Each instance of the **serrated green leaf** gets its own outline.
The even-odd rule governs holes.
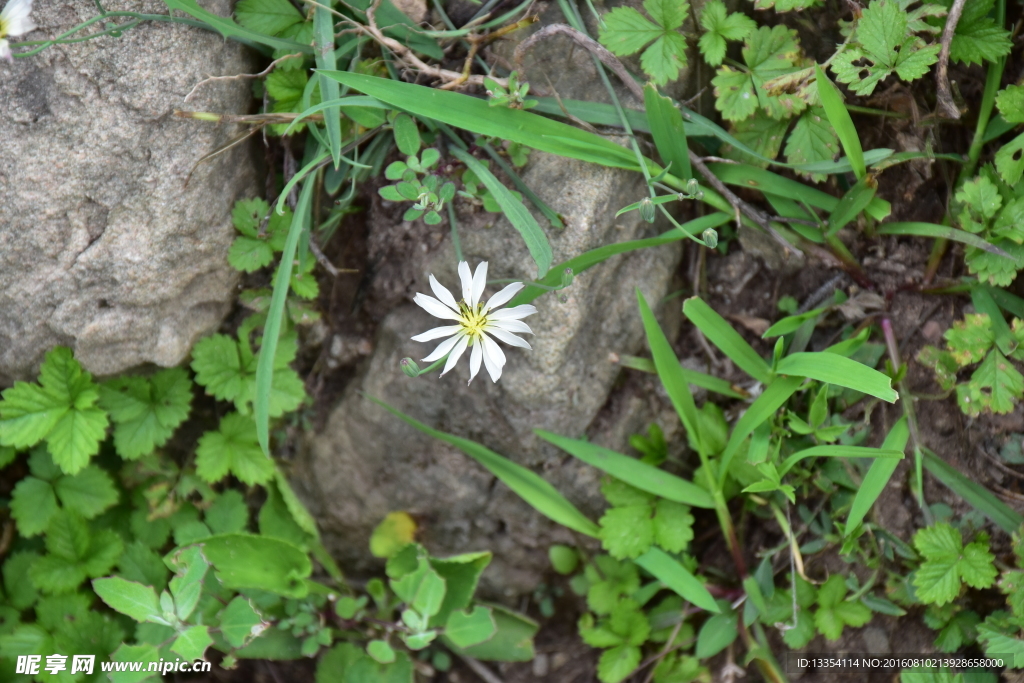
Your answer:
[[[656,84],[662,85],[677,78],[680,70],[685,68],[687,62],[685,37],[675,31],[685,20],[689,7],[687,0],[645,0],[644,7],[655,23],[651,23],[636,10],[629,7],[619,7],[604,16],[599,35],[600,42],[616,55],[623,56],[633,54],[652,42],[641,57],[641,66]]]
[[[818,630],[829,640],[834,641],[840,637],[845,626],[859,627],[867,623],[871,617],[871,612],[863,603],[846,601],[847,590],[843,576],[839,574],[835,574],[828,579],[818,592],[819,609],[814,613],[814,623]]]
[[[641,56],[641,66],[645,73],[649,75],[653,83],[663,85],[679,78],[679,72],[685,68],[687,63],[685,38],[681,34],[674,32],[666,32],[644,51]]]
[[[653,524],[655,542],[668,552],[675,553],[682,552],[694,537],[693,530],[694,517],[690,514],[688,506],[666,500],[660,500],[656,503]]]
[[[662,28],[643,17],[637,10],[630,7],[620,7],[614,9],[603,17],[604,26],[599,33],[599,41],[614,54],[621,56],[627,56],[633,54],[665,33]]]
[[[598,678],[602,683],[619,683],[627,678],[635,669],[639,665],[641,657],[641,650],[637,647],[629,645],[618,645],[603,652],[598,662],[597,672]]]
[[[24,537],[30,537],[42,533],[58,510],[57,500],[53,487],[50,483],[34,477],[27,477],[16,485],[11,495],[10,508],[11,515],[17,524],[19,534]]]
[[[218,431],[206,432],[199,440],[196,451],[196,473],[210,484],[219,481],[230,472],[248,485],[265,483],[274,476],[274,462],[263,454],[257,440],[255,423],[252,418],[232,412],[221,420]]]
[[[38,596],[34,583],[31,579],[30,569],[39,558],[37,553],[26,551],[19,551],[9,556],[2,566],[2,571],[4,586],[9,604],[19,610],[24,610],[31,606],[37,600]]]
[[[785,151],[787,163],[794,164],[809,163],[834,160],[839,151],[839,141],[822,108],[818,107],[811,107],[802,114],[787,139]],[[826,174],[817,174],[811,173],[806,175],[816,182],[820,182],[827,178]]]
[[[996,152],[995,159],[996,168],[1004,181],[1011,185],[1015,185],[1024,174],[1024,132],[1011,141],[1005,144]]]
[[[288,0],[241,0],[235,8],[235,15],[239,24],[248,29],[273,36],[279,34],[286,29],[295,24],[303,21],[303,17]]]
[[[998,189],[992,181],[986,176],[979,176],[971,180],[965,181],[955,196],[956,201],[967,205],[973,214],[982,219],[991,219],[998,213],[1003,201]]]
[[[996,94],[995,103],[998,108],[1003,119],[1009,123],[1017,124],[1024,123],[1024,85],[1010,85]]]
[[[127,580],[150,586],[161,592],[166,586],[168,577],[168,570],[162,561],[161,557],[143,543],[137,540],[128,545],[117,563],[118,573]]]
[[[91,465],[86,467],[74,476],[63,476],[55,479],[54,486],[57,496],[65,508],[80,515],[86,519],[92,519],[118,502],[119,496],[111,477],[104,469]]]
[[[998,25],[995,20],[988,16],[994,6],[994,0],[973,0],[964,5],[950,48],[950,59],[955,62],[981,64],[985,61],[993,62],[1008,54],[1012,48],[1009,31]]]
[[[974,416],[985,410],[998,414],[1010,413],[1017,403],[1024,395],[1024,377],[998,349],[993,348],[966,384],[957,387],[958,402],[965,413]]]
[[[969,246],[965,252],[965,260],[971,273],[977,275],[980,282],[996,286],[1003,287],[1010,285],[1016,277],[1019,264],[1024,264],[1024,246],[1016,244],[1011,240],[1001,239],[990,241],[991,245],[1009,254],[1010,258]]]
[[[708,64],[715,66],[721,64],[724,58],[728,41],[737,41],[746,39],[752,31],[756,29],[756,23],[744,14],[737,12],[729,14],[722,0],[708,0],[701,9],[700,22],[705,31],[699,42],[699,48]]]
[[[942,605],[951,601],[959,594],[962,582],[976,588],[986,588],[992,585],[998,573],[993,565],[994,556],[988,551],[987,542],[975,541],[964,547],[960,531],[944,522],[917,531],[913,540],[914,546],[925,559],[915,574],[913,582],[920,601]]]
[[[717,110],[721,112],[724,119],[731,121],[741,121],[752,115],[758,109],[758,101],[750,75],[727,66],[723,66],[718,71],[712,82],[716,99],[715,106]]]
[[[757,110],[755,114],[735,124],[731,132],[736,139],[766,159],[774,160],[778,156],[790,122],[786,119],[780,120],[772,118],[761,110]],[[765,169],[769,163],[730,145],[726,150],[725,156]]]
[[[249,511],[241,492],[232,489],[221,492],[204,514],[204,520],[213,533],[217,534],[232,533],[244,531],[249,519]]]
[[[228,253],[228,263],[237,270],[248,273],[252,273],[268,265],[273,261],[274,253],[270,245],[265,241],[245,236],[239,236],[233,242]]]
[[[600,519],[602,547],[617,559],[629,558],[634,559],[647,551],[654,541],[654,525],[652,517],[653,510],[649,504],[639,506],[617,507],[610,508]]]

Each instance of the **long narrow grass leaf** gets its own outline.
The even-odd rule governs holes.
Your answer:
[[[830,384],[841,386],[859,391],[892,403],[899,398],[898,393],[891,387],[891,379],[882,373],[854,360],[832,353],[801,352],[788,355],[779,362],[776,370],[780,374],[806,377]]]
[[[695,403],[682,369],[668,340],[654,316],[641,291],[637,288],[636,293],[646,336],[658,375],[687,432],[695,443],[702,444],[699,419]]]
[[[851,221],[855,219],[871,202],[875,198],[876,188],[866,176],[857,181],[843,196],[829,217],[827,232],[829,236],[834,235]]]
[[[722,454],[719,478],[723,482],[728,470],[729,464],[747,437],[759,426],[772,417],[775,413],[799,388],[803,382],[803,378],[795,377],[777,377],[747,409],[734,426],[728,442]]]
[[[762,334],[762,338],[768,339],[784,335],[795,331],[807,321],[815,318],[828,310],[828,307],[822,307],[805,312],[805,313],[787,316],[779,320],[770,327]]]
[[[714,509],[714,502],[710,494],[703,488],[691,482],[634,458],[616,452],[586,441],[573,439],[539,429],[534,429],[537,435],[579,459],[634,487],[663,498],[695,507]]]
[[[290,287],[292,271],[297,249],[301,235],[309,226],[311,199],[316,184],[310,176],[303,185],[298,198],[277,271],[274,278],[273,291],[265,325],[258,358],[255,380],[254,413],[259,444],[264,453],[269,457],[269,412],[276,350],[282,328],[286,299]]]
[[[689,384],[729,397],[739,399],[749,398],[749,393],[731,384],[726,380],[701,372],[682,367],[685,378]],[[624,367],[653,374],[657,372],[653,360],[627,355],[621,355],[618,362]]]
[[[999,288],[987,287],[986,288],[990,295],[996,302],[999,306],[1016,317],[1024,319],[1024,299]]]
[[[834,129],[853,167],[854,172],[859,180],[866,175],[866,167],[862,147],[857,130],[838,90],[819,66],[815,65],[816,82],[819,98],[830,123]]]
[[[654,86],[648,82],[644,89],[645,108],[655,144],[664,164],[670,168],[674,176],[686,180],[692,177],[686,136],[682,116],[671,100],[659,94]]]
[[[700,298],[692,297],[683,304],[683,311],[686,316],[706,337],[738,366],[756,380],[767,383],[772,377],[771,369],[767,363],[742,337],[731,325]]]
[[[519,200],[482,164],[467,152],[452,146],[450,153],[465,164],[486,187],[512,225],[521,235],[538,268],[538,277],[543,277],[549,271],[553,257],[551,248],[546,236],[533,216]]]
[[[368,396],[367,398],[425,434],[456,447],[483,466],[541,514],[566,527],[591,537],[597,537],[600,530],[598,525],[584,515],[548,482],[532,471],[471,440],[446,433],[432,428],[377,399]]]
[[[924,222],[897,222],[881,225],[877,232],[881,235],[906,235],[948,239],[966,244],[1003,257],[1013,259],[1011,255],[986,241],[980,237],[961,229]]]
[[[904,455],[902,450],[855,446],[837,445],[820,445],[798,451],[785,459],[778,470],[780,475],[784,475],[801,460],[811,457],[841,457],[902,459]]]
[[[388,79],[347,72],[333,71],[325,75],[357,90],[401,109],[482,135],[499,137],[550,153],[600,163],[606,166],[638,170],[637,160],[631,151],[597,135],[523,110],[489,106],[485,100],[466,95]]]
[[[545,288],[558,286],[561,282],[563,272],[568,268],[577,276],[590,268],[603,262],[616,255],[647,248],[655,247],[686,239],[688,235],[701,234],[704,230],[722,225],[732,220],[732,216],[726,213],[715,212],[682,224],[685,232],[674,228],[657,237],[610,244],[593,249],[554,266],[546,276],[537,281],[540,286],[527,285],[508,305],[513,306],[530,303],[549,290]]]
[[[794,180],[760,168],[743,164],[712,162],[707,165],[710,171],[724,183],[790,198],[830,212],[834,210],[839,201],[836,197]]]
[[[899,463],[899,459],[885,458],[876,458],[871,465],[855,495],[845,528],[847,536],[860,524],[886,486]],[[903,417],[894,424],[881,445],[881,449],[904,451],[909,439],[909,429],[906,417]]]
[[[989,317],[995,343],[1002,353],[1009,355],[1017,349],[1018,341],[1012,332],[1004,317],[997,303],[987,288],[977,287],[971,291],[972,302],[977,312],[988,315]]]
[[[690,603],[710,612],[719,613],[720,609],[702,582],[694,576],[677,560],[658,548],[653,547],[633,561],[638,565],[650,573],[668,587]]]
[[[565,226],[560,216],[537,195],[532,189],[528,187],[515,170],[497,152],[490,144],[484,144],[482,148],[510,179],[518,190],[540,211],[553,227],[563,229]]]
[[[1024,522],[1024,517],[1010,508],[985,487],[962,474],[929,449],[923,446],[923,463],[926,469],[943,484],[989,518],[994,523],[1008,534],[1015,533]]]
[[[334,70],[336,66],[336,56],[334,50],[334,29],[331,11],[327,5],[316,5],[313,14],[315,55],[316,67],[321,70]],[[324,124],[334,167],[340,167],[342,139],[340,108],[334,107],[326,110],[324,114]],[[338,99],[340,95],[340,86],[338,82],[320,75],[318,79],[322,100],[331,100]]]

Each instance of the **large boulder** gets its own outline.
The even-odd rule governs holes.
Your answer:
[[[562,303],[558,294],[546,294],[534,302],[540,311],[526,320],[536,334],[529,338],[533,350],[505,348],[508,361],[497,385],[483,373],[468,386],[468,356],[442,380],[436,372],[410,380],[398,366],[402,357],[424,358],[435,346],[411,341],[410,337],[442,323],[408,301],[416,291],[429,293],[429,273],[458,292],[457,260],[449,240],[438,249],[408,255],[403,270],[413,261],[415,273],[404,302],[389,312],[378,329],[373,352],[326,421],[326,429],[310,438],[308,452],[297,461],[293,478],[320,523],[330,549],[352,568],[366,567],[366,547],[371,530],[390,510],[408,510],[421,520],[421,540],[438,555],[491,548],[497,555],[485,579],[487,587],[515,594],[532,590],[547,567],[546,547],[553,542],[573,542],[570,533],[538,514],[468,456],[407,426],[366,397],[375,397],[431,426],[479,442],[542,475],[594,518],[601,506],[598,472],[559,451],[532,434],[536,427],[578,438],[589,431],[592,438],[622,449],[624,431],[637,430],[650,415],[628,408],[599,428],[592,425],[604,406],[621,368],[608,360],[610,352],[635,353],[641,349],[643,334],[635,293],[638,286],[653,304],[666,293],[682,249],[678,244],[617,256],[579,275]],[[635,211],[615,219],[615,210],[644,196],[644,180],[637,174],[534,152],[522,179],[565,219],[566,229],[546,228],[557,263],[601,245],[649,236],[665,227],[643,223]],[[537,272],[520,236],[504,218],[478,213],[474,218],[463,214],[459,220],[463,254],[473,267],[487,259],[490,279],[531,279]]]
[[[0,384],[32,375],[47,348],[68,344],[89,371],[106,376],[146,362],[170,367],[182,361],[197,338],[215,328],[229,308],[235,277],[225,258],[233,233],[229,213],[235,199],[255,192],[257,176],[251,146],[241,145],[199,165],[185,185],[194,164],[238,134],[237,128],[175,118],[175,107],[247,114],[251,106],[250,82],[241,79],[204,84],[188,104],[182,100],[206,76],[252,73],[255,62],[247,49],[216,34],[182,24],[145,22],[121,35],[50,47],[34,56],[0,64],[0,332]],[[22,39],[54,37],[97,14],[92,2],[37,2],[32,16],[40,28]],[[104,0],[105,10],[166,13],[166,6],[157,0]],[[222,16],[231,13],[230,0],[213,0],[203,5]]]

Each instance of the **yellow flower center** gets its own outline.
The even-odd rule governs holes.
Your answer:
[[[482,333],[488,321],[487,316],[482,313],[483,304],[479,304],[474,311],[464,300],[460,305],[461,316],[460,321],[468,336],[473,340],[479,337]]]

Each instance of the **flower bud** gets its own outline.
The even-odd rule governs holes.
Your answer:
[[[565,288],[571,285],[574,279],[574,273],[572,268],[565,268],[562,274],[561,287]]]
[[[686,193],[687,194],[692,196],[697,194],[700,190],[700,186],[698,182],[695,178],[692,178],[687,181],[685,189]]]
[[[702,200],[704,197],[704,193],[702,190],[698,190],[693,196],[694,199],[698,201]]]
[[[707,247],[713,249],[718,246],[718,233],[713,229],[708,227],[702,234],[702,239]]]
[[[646,222],[650,223],[654,222],[656,211],[655,206],[649,198],[644,198],[640,203],[639,208],[639,212],[642,219]]]
[[[407,357],[400,360],[400,365],[404,373],[408,376],[413,378],[418,377],[421,372],[417,363],[411,357]]]

